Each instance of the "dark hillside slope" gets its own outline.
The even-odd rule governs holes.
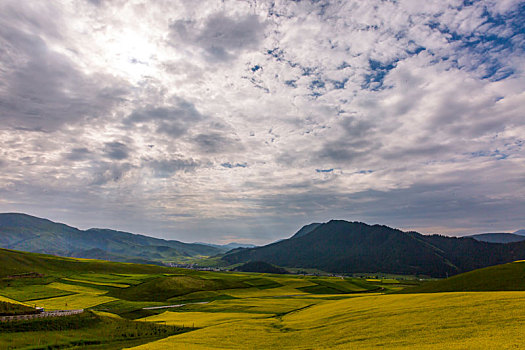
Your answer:
[[[18,250],[58,255],[90,258],[97,257],[108,258],[113,260],[126,262],[171,261],[183,257],[215,255],[225,251],[208,245],[182,243],[178,241],[161,239],[119,231],[104,229],[96,229],[82,230],[62,224],[24,214],[12,213],[0,214],[0,247]]]
[[[269,264],[265,262],[257,261],[252,261],[244,264],[233,269],[233,271],[248,272],[264,273],[279,274],[285,274],[289,272],[282,268]]]
[[[479,268],[508,262],[525,258],[525,242],[506,244],[495,244],[480,242],[470,238],[456,238],[441,236],[427,236],[414,232],[405,232],[384,226],[376,225],[371,226],[363,223],[334,220],[320,225],[306,235],[285,240],[261,247],[232,252],[225,255],[222,259],[231,264],[252,261],[263,261],[273,264],[286,267],[317,268],[328,272],[353,273],[378,272],[400,274],[417,274],[443,277]]]

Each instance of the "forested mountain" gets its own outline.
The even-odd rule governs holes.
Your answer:
[[[0,247],[5,248],[25,251],[75,257],[103,259],[117,261],[147,263],[172,262],[189,257],[214,255],[225,252],[227,250],[201,244],[191,244],[173,240],[166,240],[125,232],[106,229],[96,229],[82,230],[62,224],[24,214],[14,213],[0,214]]]
[[[468,271],[478,268],[509,262],[525,258],[525,242],[498,244],[483,242],[470,238],[456,238],[437,235],[427,236],[414,232],[405,232],[385,226],[377,225],[371,226],[363,223],[334,220],[317,226],[309,232],[300,236],[295,235],[288,239],[261,247],[239,250],[228,253],[222,259],[231,264],[252,261],[261,261],[285,267],[315,268],[329,272],[344,273],[379,272],[401,274],[417,274],[441,277]]]

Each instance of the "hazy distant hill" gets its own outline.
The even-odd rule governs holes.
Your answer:
[[[263,261],[280,266],[289,267],[315,268],[330,272],[352,273],[369,272],[378,272],[404,274],[421,274],[439,277],[455,274],[479,268],[513,261],[525,258],[525,242],[498,244],[481,242],[471,238],[458,238],[435,235],[427,236],[414,232],[405,232],[384,226],[376,225],[371,226],[363,223],[335,220],[319,225],[308,233],[261,247],[236,251],[226,254],[222,259],[231,264],[252,261]]]
[[[106,229],[96,229],[82,230],[62,224],[24,214],[12,213],[0,214],[0,247],[18,250],[66,256],[103,259],[117,261],[147,263],[176,261],[181,258],[197,256],[208,256],[223,253],[225,249],[220,249],[206,245],[185,243],[173,240],[166,240],[125,232]]]
[[[517,234],[509,233],[485,233],[481,234],[478,234],[466,236],[465,237],[473,238],[479,241],[487,242],[492,243],[508,243],[524,241],[525,240],[525,236]]]
[[[525,236],[525,229],[521,229],[523,230],[519,230],[513,233],[513,234],[518,235],[520,235]]]
[[[227,244],[221,245],[209,243],[201,242],[195,242],[195,244],[198,244],[205,245],[217,248],[222,250],[226,252],[233,249],[242,248],[253,248],[257,246],[253,244],[242,243],[232,242]]]

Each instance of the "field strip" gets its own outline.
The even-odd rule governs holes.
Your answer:
[[[89,287],[75,285],[57,282],[54,282],[48,285],[50,287],[70,292],[83,294],[100,295],[107,293],[107,291]]]
[[[18,300],[11,299],[7,297],[0,295],[0,301],[5,302],[27,306],[31,306],[29,304],[17,301]]]
[[[176,308],[188,305],[197,304],[207,304],[210,302],[206,301],[204,302],[199,302],[180,304],[171,305],[159,306],[147,307],[141,308],[144,310],[153,310],[171,308]]]
[[[82,308],[85,309],[109,302],[114,301],[119,299],[111,297],[102,295],[88,294],[76,294],[69,296],[37,300],[31,302],[40,307],[44,307],[46,309],[55,310],[75,308],[78,309]]]
[[[253,319],[267,319],[274,316],[269,314],[251,313],[228,313],[215,312],[211,313],[205,312],[174,312],[166,311],[164,313],[139,319],[138,321],[161,323],[169,325],[184,326],[191,326],[199,328],[204,327],[214,326],[222,324],[228,324]]]
[[[113,287],[122,288],[126,288],[130,286],[129,284],[125,284],[108,282],[97,282],[89,280],[76,279],[70,278],[61,278],[64,280],[74,282],[78,282],[83,283],[96,285]]]

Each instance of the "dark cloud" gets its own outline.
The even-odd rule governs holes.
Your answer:
[[[128,163],[102,162],[93,165],[93,173],[92,180],[90,183],[91,186],[102,186],[107,184],[111,182],[118,182],[123,179],[128,172],[134,167]]]
[[[328,159],[334,161],[343,163],[348,164],[361,157],[365,156],[367,153],[364,149],[368,144],[364,141],[360,141],[354,142],[348,141],[344,142],[338,141],[333,142],[329,142],[324,144],[322,148],[318,153],[318,157],[321,159]]]
[[[115,160],[123,160],[128,158],[129,156],[130,151],[128,147],[124,144],[120,142],[108,142],[110,143],[105,143],[104,150],[103,148],[104,155],[108,158]]]
[[[2,72],[2,82],[0,86],[0,128],[13,128],[25,130],[51,132],[61,128],[64,124],[72,124],[104,116],[114,106],[122,101],[126,93],[126,84],[112,77],[97,74],[88,76],[78,70],[72,61],[65,56],[50,49],[46,43],[39,35],[23,31],[4,22],[0,27],[0,68]]]
[[[326,159],[347,164],[364,156],[381,147],[381,143],[377,139],[377,135],[374,131],[373,123],[356,119],[352,117],[347,117],[340,120],[334,130],[340,134],[326,140],[317,154],[318,159]]]
[[[76,161],[80,161],[88,159],[91,153],[87,148],[81,147],[83,148],[73,148],[70,152],[65,155],[66,160]]]
[[[178,159],[160,160],[152,160],[147,163],[149,167],[153,169],[155,177],[162,178],[169,178],[174,174],[178,172],[190,172],[195,170],[200,164],[199,162],[193,159],[189,159],[177,158]]]
[[[212,154],[215,153],[223,153],[237,151],[244,149],[240,141],[240,140],[232,138],[228,135],[217,132],[211,132],[213,133],[200,134],[194,137],[192,140],[199,150],[203,152]]]
[[[133,111],[124,121],[124,125],[129,126],[135,126],[139,124],[154,125],[156,132],[165,134],[173,138],[177,138],[187,133],[191,127],[205,118],[195,107],[192,103],[180,99],[175,106],[159,107],[147,107]]]
[[[214,61],[228,61],[234,59],[236,55],[245,50],[257,48],[264,37],[265,24],[259,21],[259,17],[255,15],[247,15],[236,17],[229,17],[222,13],[217,13],[207,18],[202,25],[194,21],[177,20],[170,23],[170,34],[174,46],[180,41],[184,43],[197,46],[204,49],[209,58]]]

